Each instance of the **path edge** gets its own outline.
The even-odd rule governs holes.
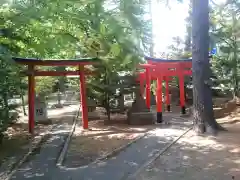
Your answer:
[[[29,156],[30,156],[34,153],[36,149],[40,148],[45,141],[43,140],[50,134],[52,130],[55,126],[53,126],[49,128],[45,131],[45,133],[40,134],[40,137],[35,144],[22,158],[15,163],[13,163],[9,169],[8,168],[7,172],[2,175],[4,177],[0,177],[4,180],[10,180],[11,178],[21,166],[23,164],[27,161]],[[29,146],[31,146],[33,142],[37,137],[37,136],[33,138],[33,139],[29,144]],[[75,113],[74,118],[75,121],[76,114],[79,115],[79,110]]]
[[[64,169],[69,169],[67,170],[71,169],[82,168],[86,168],[93,164],[95,164],[99,162],[107,159],[117,155],[119,153],[123,151],[130,146],[135,143],[139,140],[145,137],[153,131],[154,130],[150,130],[150,131],[144,133],[138,137],[134,139],[128,143],[119,147],[120,148],[117,148],[105,155],[99,157],[95,160],[94,161],[89,163],[89,164],[76,167],[73,168],[69,167],[71,168],[66,167],[61,164],[58,165],[59,168]]]
[[[93,164],[99,162],[97,161],[101,161],[112,157],[116,155],[122,151],[138,141],[139,140],[145,137],[146,135],[147,137],[148,132],[146,132],[144,133],[138,137],[134,139],[128,143],[119,147],[120,148],[117,148],[107,154],[96,159],[94,163],[93,161]]]
[[[39,139],[37,139],[38,136],[35,137],[30,141],[29,146],[32,148],[29,148],[29,151],[23,155],[23,157],[18,160],[14,163],[12,163],[8,169],[7,169],[5,174],[4,172],[1,178],[3,178],[3,180],[9,180],[12,176],[19,168],[19,167],[27,161],[28,157],[32,155],[35,151],[37,149],[40,147],[41,147],[42,143],[44,143],[44,140],[49,134],[54,127],[54,126],[51,127],[49,129],[48,128],[44,134],[43,132]],[[31,147],[35,139],[36,141],[35,146]]]
[[[64,160],[68,150],[69,145],[71,141],[71,139],[74,133],[76,127],[78,116],[79,118],[80,111],[80,107],[74,116],[73,119],[73,124],[67,138],[64,143],[63,148],[61,150],[60,154],[57,159],[56,166],[59,167],[61,166]]]
[[[186,130],[174,140],[166,146],[165,147],[165,148],[160,151],[157,152],[152,158],[148,160],[136,170],[133,174],[129,174],[128,176],[123,179],[126,180],[131,180],[135,178],[136,178],[137,175],[145,168],[151,164],[163,154],[172,146],[185,135],[194,128],[192,127],[194,126],[191,127]]]

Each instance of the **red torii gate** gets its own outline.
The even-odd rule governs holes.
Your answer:
[[[81,99],[82,117],[82,125],[84,129],[88,129],[88,112],[86,94],[85,79],[85,75],[90,75],[93,73],[84,67],[86,65],[91,65],[98,64],[99,60],[98,58],[85,58],[70,60],[59,60],[61,59],[55,60],[44,60],[29,58],[20,58],[14,57],[13,60],[17,63],[28,66],[28,71],[24,72],[28,77],[28,96],[29,114],[29,118],[28,122],[29,128],[29,132],[33,134],[34,132],[34,119],[35,105],[34,107],[35,99],[35,76],[72,76],[79,75],[80,79],[80,95]],[[36,66],[77,66],[79,69],[76,71],[43,71],[35,69]]]
[[[139,79],[140,83],[142,93],[144,90],[144,80],[146,83],[145,91],[146,93],[146,103],[148,108],[150,108],[150,100],[151,92],[150,88],[152,79],[153,80],[157,80],[156,98],[157,104],[157,122],[160,123],[162,122],[162,81],[164,80],[166,84],[166,93],[165,91],[167,110],[170,111],[170,105],[169,88],[169,84],[168,84],[171,79],[172,76],[176,76],[179,78],[180,98],[180,103],[182,115],[186,113],[185,106],[184,80],[184,76],[188,75],[188,76],[192,75],[192,61],[191,59],[183,60],[170,60],[154,58],[149,57],[145,57],[145,60],[147,60],[147,64],[141,64],[140,67],[144,68],[146,72],[143,72],[139,73],[138,81]]]

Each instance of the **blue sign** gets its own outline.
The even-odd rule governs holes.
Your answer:
[[[216,55],[217,53],[217,48],[213,48],[211,52],[211,55]]]

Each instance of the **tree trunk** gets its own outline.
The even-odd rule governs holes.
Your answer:
[[[57,104],[60,108],[61,106],[61,99],[62,101],[61,96],[60,90],[58,90],[57,95]]]
[[[106,111],[107,118],[108,119],[104,120],[104,124],[110,124],[111,117],[110,104],[110,99],[108,93],[109,92],[105,92],[105,95],[103,96],[105,96],[103,104]]]
[[[4,113],[5,117],[3,117],[7,119],[4,119],[8,121],[9,119],[9,112],[10,108],[9,110],[8,98],[8,94],[7,93],[3,93],[3,94],[2,98],[3,96],[4,107],[5,115]]]
[[[203,133],[207,131],[214,134],[221,128],[217,123],[214,117],[211,87],[211,82],[210,78],[211,72],[209,58],[209,0],[193,0],[192,25],[192,32],[193,48],[192,46],[193,68],[193,111],[195,130],[199,133]]]
[[[111,109],[110,104],[109,90],[107,89],[104,94],[104,105],[106,110],[107,116],[107,121],[103,122],[106,124],[110,124],[111,116],[110,107]],[[107,68],[105,68],[105,73],[106,73],[104,78],[105,84],[105,85],[109,86],[110,82],[109,75],[108,71],[109,72]]]
[[[124,90],[122,86],[120,88],[120,94],[118,98],[118,102],[119,108],[121,113],[124,112],[124,107],[125,109],[124,104],[124,95],[123,90]]]
[[[22,89],[21,87],[20,94],[22,103],[22,107],[24,115],[24,116],[28,116],[27,115],[25,107],[24,94]]]
[[[111,117],[110,106],[110,102],[109,95],[107,95],[107,106],[106,111],[107,109],[107,115],[108,121],[110,124]]]
[[[238,47],[236,34],[235,30],[236,31],[237,20],[236,17],[237,16],[235,12],[233,12],[232,16],[232,20],[233,24],[232,22],[233,32],[233,67],[232,65],[233,69],[233,98],[236,99],[238,98],[239,83],[238,79],[239,81],[238,72]]]
[[[63,93],[64,95],[66,90],[65,85],[67,80],[65,76],[62,76],[58,78],[58,87],[59,91]],[[57,67],[56,70],[57,71],[65,71],[66,69],[66,67],[65,67],[59,66],[61,67]]]
[[[239,97],[239,92],[238,92],[239,90],[238,73],[237,57],[237,53],[234,52],[234,60],[233,64],[234,62],[233,71],[233,97],[234,99],[239,98],[238,95]]]

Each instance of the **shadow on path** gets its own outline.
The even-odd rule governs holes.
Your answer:
[[[228,132],[220,133],[217,137],[201,136],[196,136],[194,132],[190,132],[184,136],[174,145],[170,149],[131,180],[159,180],[160,178],[166,180],[211,180],[223,180],[240,179],[240,141],[239,137],[240,133],[240,124],[231,127],[227,127]]]
[[[56,162],[65,140],[67,137],[71,129],[73,122],[73,121],[76,116],[77,110],[73,110],[72,112],[68,112],[63,115],[62,115],[61,119],[63,119],[62,124],[56,125],[53,128],[46,142],[29,157],[28,158],[27,162],[26,162],[15,172],[11,178],[12,179],[52,179],[52,176],[57,169],[56,166]]]
[[[113,179],[116,180],[121,180],[126,178],[133,173],[147,161],[157,153],[163,149],[173,141],[187,130],[191,126],[191,122],[180,118],[181,119],[173,119],[170,125],[157,125],[155,130],[150,131],[147,136],[139,140],[120,153],[115,157],[87,166],[79,168],[64,168],[58,169],[56,166],[56,160],[59,154],[64,141],[67,136],[71,126],[63,124],[63,125],[56,127],[47,143],[41,148],[40,154],[38,154],[30,161],[22,166],[12,177],[12,179],[22,180],[23,179],[35,179],[33,180],[42,179],[61,179],[66,180],[70,179],[83,180],[109,180]]]

